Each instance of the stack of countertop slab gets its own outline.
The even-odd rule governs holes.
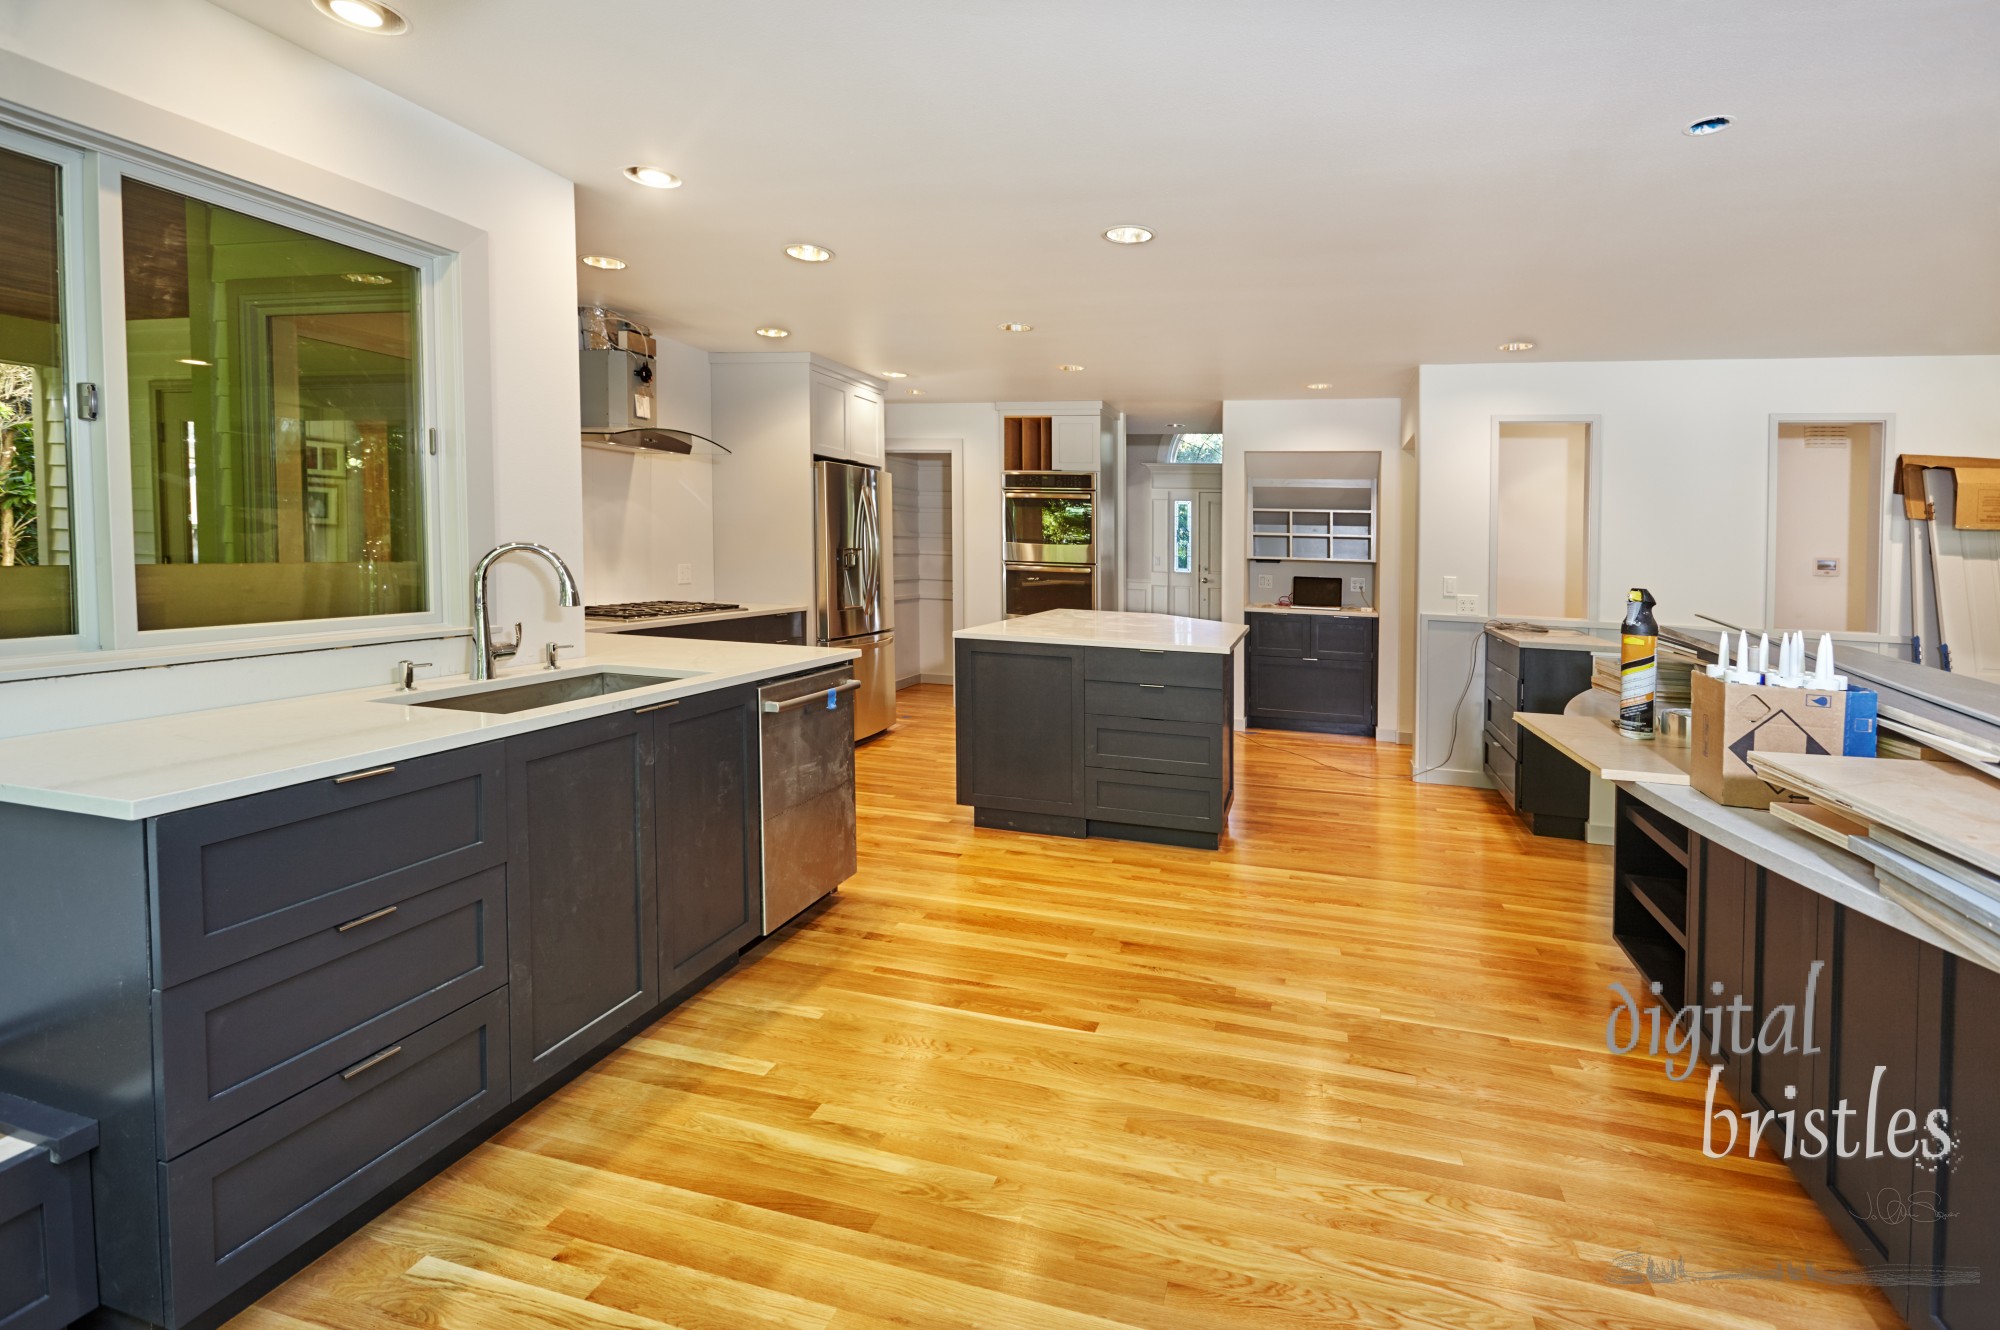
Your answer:
[[[1882,892],[1957,941],[1990,968],[2000,970],[2000,783],[1973,766],[1950,760],[1914,760],[1752,752],[1750,763],[1771,783],[1811,800],[1811,808],[1773,803],[1772,814],[1854,852],[1873,865]]]

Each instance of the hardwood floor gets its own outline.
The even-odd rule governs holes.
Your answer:
[[[1603,1049],[1611,980],[1639,986],[1608,934],[1607,850],[1528,836],[1485,792],[1411,784],[1408,748],[1260,731],[1240,736],[1237,803],[1220,853],[976,830],[954,797],[950,690],[930,686],[902,693],[902,726],[860,752],[861,868],[835,900],[237,1319],[240,1330],[559,1326],[702,1330],[965,1330],[1356,1326],[1488,1330],[1889,1327],[1898,1323],[1875,1293],[1800,1279],[1614,1284],[1612,1260],[1632,1250],[1701,1271],[1794,1261],[1845,1272],[1856,1264],[1780,1162],[1701,1156],[1702,1085]]]

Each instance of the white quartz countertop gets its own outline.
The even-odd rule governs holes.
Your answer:
[[[553,672],[530,665],[504,671],[497,682],[534,682],[611,666],[623,673],[659,675],[659,684],[503,716],[406,704],[475,689],[465,676],[420,680],[412,694],[384,686],[220,708],[0,740],[0,801],[125,820],[136,820],[727,687],[854,660],[859,653],[849,649],[630,636],[586,633],[586,656]]]
[[[1195,618],[1157,614],[1059,609],[959,630],[953,636],[962,639],[1227,654],[1247,632],[1246,626]]]
[[[1330,607],[1288,606],[1273,604],[1249,604],[1244,607],[1246,612],[1347,617],[1377,617],[1377,610],[1367,607]]]
[[[1505,627],[1490,622],[1485,631],[1518,647],[1552,649],[1600,651],[1613,651],[1619,649],[1618,639],[1597,636],[1576,630],[1551,626],[1542,631],[1526,628]]]
[[[634,620],[599,618],[586,615],[586,631],[604,633],[626,633],[670,625],[693,625],[728,620],[806,612],[805,605],[749,604],[733,610],[664,616]]]

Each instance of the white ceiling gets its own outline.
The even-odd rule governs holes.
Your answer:
[[[1304,397],[1311,381],[1344,396],[1399,394],[1416,364],[1500,359],[1497,342],[1531,337],[1539,360],[2000,352],[2000,5],[1988,0],[1660,0],[1644,5],[1588,0],[817,0],[402,0],[411,31],[397,39],[360,35],[322,18],[308,0],[214,1],[577,181],[580,247],[628,260],[620,274],[579,269],[582,297],[632,312],[664,335],[712,350],[773,349],[751,329],[772,322],[794,331],[784,349],[816,351],[864,370],[903,369],[928,401],[1104,398],[1136,412],[1142,425],[1211,420],[1220,398]],[[684,189],[645,191],[620,178],[636,162],[680,173]],[[1126,249],[1098,237],[1123,221],[1151,226],[1158,240]],[[836,250],[833,263],[808,267],[780,253],[800,239]],[[1681,126],[1715,112],[1738,117],[1737,128],[1695,140]],[[1008,319],[1035,325],[1025,336],[996,331]]]

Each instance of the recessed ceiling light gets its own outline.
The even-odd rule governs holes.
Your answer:
[[[581,260],[583,264],[597,269],[608,270],[624,270],[627,266],[625,261],[615,257],[604,255],[584,255]]]
[[[790,335],[789,330],[779,327],[767,326],[755,329],[756,335],[771,339],[783,339]]]
[[[919,388],[912,388],[908,390],[908,395],[913,396],[918,396],[925,395],[924,390]]]
[[[814,244],[806,243],[799,243],[786,246],[784,252],[796,260],[808,263],[825,263],[835,256],[831,250]]]
[[[386,275],[371,273],[347,273],[342,275],[346,281],[357,284],[380,286],[392,284],[394,279]]]
[[[654,189],[666,190],[680,187],[683,182],[678,176],[659,168],[648,166],[632,166],[625,169],[624,175],[634,183]]]
[[[1725,115],[1717,115],[1694,121],[1684,129],[1684,134],[1691,136],[1705,136],[1718,133],[1732,126],[1734,122],[1733,117]]]
[[[1032,325],[1015,322],[1007,322],[998,325],[1000,331],[1011,333],[1024,333],[1032,331]]]
[[[1061,364],[1056,367],[1059,371],[1075,373],[1083,371],[1085,367],[1079,364],[1067,364]]]
[[[1115,244],[1132,245],[1146,243],[1154,238],[1154,233],[1145,227],[1134,225],[1116,225],[1103,232],[1103,238]]]
[[[907,373],[899,371],[880,371],[878,376],[887,379],[903,379],[908,377]]]
[[[1305,385],[1307,390],[1316,391],[1322,391],[1330,389],[1331,384],[1323,382],[1316,382]]]
[[[1535,349],[1536,343],[1526,340],[1518,340],[1503,343],[1497,348],[1503,352],[1514,353],[1526,352]]]
[[[196,367],[211,367],[211,362],[206,360],[191,358],[182,358],[177,362],[181,364]]]
[[[409,24],[402,14],[374,0],[312,0],[322,14],[356,30],[378,35],[399,35],[407,30]]]

